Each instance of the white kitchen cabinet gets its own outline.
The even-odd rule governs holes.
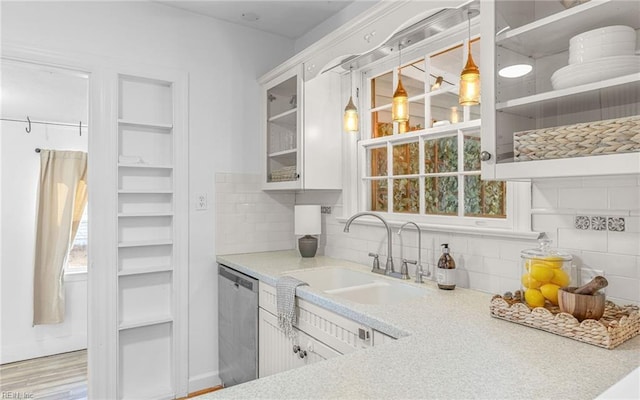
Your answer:
[[[380,344],[395,339],[387,335],[311,303],[298,297],[296,311],[298,318],[298,322],[295,328],[298,333],[298,339],[292,340],[286,337],[278,327],[277,321],[276,288],[261,282],[259,289],[260,322],[259,327],[259,377],[264,376],[294,368],[334,356],[350,353],[359,349],[373,346],[376,342]],[[302,350],[306,350],[309,357],[308,361],[301,360],[298,354],[293,352],[293,345],[298,345]]]
[[[301,65],[263,85],[263,144],[264,164],[263,190],[302,190],[317,189],[324,190],[341,189],[341,166],[342,162],[341,141],[341,125],[342,111],[339,103],[340,85],[340,77],[337,73],[327,72],[310,81],[303,83]]]
[[[486,179],[520,179],[565,176],[578,176],[640,173],[640,152],[599,155],[575,156],[563,151],[555,155],[546,149],[541,159],[519,156],[514,151],[514,133],[542,129],[551,130],[551,135],[560,134],[561,127],[585,123],[591,124],[603,120],[613,120],[640,115],[640,71],[590,83],[558,89],[552,88],[551,79],[554,72],[568,65],[570,39],[583,32],[611,25],[626,25],[638,30],[640,26],[640,2],[615,0],[581,2],[532,0],[520,1],[488,0],[481,2],[482,102],[482,149],[490,158],[482,163],[482,176]],[[530,64],[534,69],[521,78],[502,78],[497,72],[505,66],[522,63]]]
[[[294,338],[288,338],[279,327],[277,317],[264,309],[259,309],[259,376],[260,378],[320,361],[339,356],[340,353],[301,331],[294,328],[297,336]]]

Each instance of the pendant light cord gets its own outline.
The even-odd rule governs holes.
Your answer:
[[[468,14],[468,53],[471,54],[471,44],[470,27],[471,27],[470,20],[471,16],[471,12],[469,9]]]
[[[401,59],[401,42],[398,43],[399,59],[399,76],[401,73],[401,64],[402,66]]]
[[[353,90],[353,80],[352,71],[353,67],[351,65],[350,67],[350,96],[352,96]]]

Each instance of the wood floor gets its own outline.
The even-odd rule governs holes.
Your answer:
[[[78,351],[0,365],[0,399],[35,399],[58,400],[87,400],[87,354],[86,350]]]

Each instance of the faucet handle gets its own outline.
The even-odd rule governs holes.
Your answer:
[[[402,261],[400,273],[400,278],[403,279],[411,279],[409,278],[408,269],[408,265],[406,264],[410,263],[416,265],[417,261],[414,260],[402,259]]]
[[[373,265],[372,272],[378,272],[380,269],[379,258],[379,254],[371,252],[367,254],[369,257],[373,257]]]

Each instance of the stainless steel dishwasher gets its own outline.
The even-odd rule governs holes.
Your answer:
[[[219,263],[218,268],[218,320],[219,330],[218,334],[219,352],[219,374],[222,384],[226,387],[252,380],[258,378],[258,280],[241,273]]]

